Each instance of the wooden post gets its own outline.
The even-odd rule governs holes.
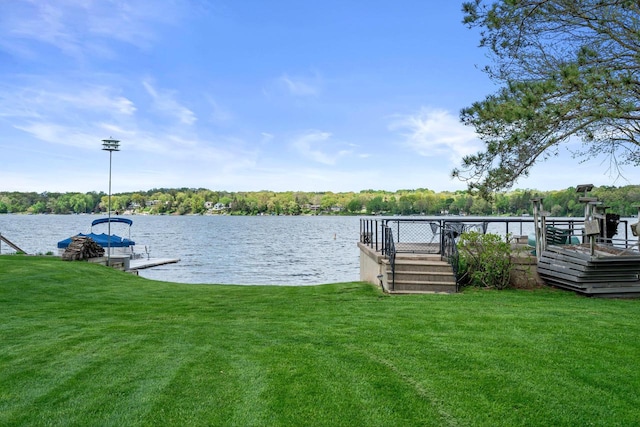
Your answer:
[[[585,217],[585,222],[589,215],[590,209],[588,203],[592,201],[597,201],[597,198],[591,197],[588,196],[588,193],[593,189],[594,185],[592,184],[584,184],[576,186],[576,192],[584,195],[578,198],[580,203],[585,203],[585,209],[584,213]],[[585,236],[583,236],[582,243],[585,243]]]
[[[589,221],[593,221],[595,217],[594,212],[596,207],[597,201],[593,202],[590,202],[586,204],[589,206],[589,214],[590,214],[589,218],[585,218],[585,226],[588,220]],[[595,250],[595,236],[592,232],[588,233],[590,246],[590,252],[591,256],[594,256]]]
[[[546,250],[547,242],[547,228],[546,217],[547,217],[549,213],[544,211],[540,211],[541,223],[541,252]]]
[[[640,234],[638,231],[638,225],[636,225],[636,234],[638,234],[638,248],[640,251]],[[638,224],[640,224],[640,205],[638,205]]]
[[[606,244],[612,244],[612,242],[609,242],[607,230],[607,216],[606,211],[611,207],[606,205],[602,202],[595,202],[593,208],[594,210],[593,215],[594,219],[598,220],[599,224],[602,226],[600,230],[599,236],[601,236],[600,241]]]
[[[535,197],[530,199],[533,204],[534,223],[535,243],[536,256],[539,262],[543,248],[542,242],[545,237],[543,235],[543,231],[542,227],[539,222],[539,216],[541,212],[542,206],[543,197]],[[544,222],[544,217],[541,221]],[[639,211],[639,217],[640,215],[640,209]]]
[[[26,251],[24,251],[20,248],[5,237],[3,237],[0,233],[0,241],[3,241],[13,249],[17,252],[26,254]]]

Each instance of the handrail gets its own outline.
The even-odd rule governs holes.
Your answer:
[[[392,275],[391,280],[391,291],[395,290],[395,263],[396,255],[397,251],[395,246],[393,232],[391,228],[387,226],[383,227],[384,241],[384,246],[383,255],[386,255],[388,257],[391,268]]]
[[[442,257],[451,265],[456,282],[456,287],[458,287],[459,279],[459,251],[458,253],[456,238],[460,235],[463,230],[459,226],[459,224],[449,224],[443,229],[442,248]]]

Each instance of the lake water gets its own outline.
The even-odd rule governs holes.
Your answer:
[[[134,223],[130,232],[139,253],[144,251],[144,245],[149,246],[151,258],[180,258],[181,262],[139,271],[141,276],[153,279],[185,283],[305,285],[353,281],[359,280],[359,252],[357,246],[359,235],[359,217],[314,216],[130,216]],[[100,217],[91,215],[0,215],[0,233],[28,253],[57,253],[57,242],[81,232],[88,233],[91,221]],[[112,233],[127,237],[127,226],[112,224]],[[106,226],[97,226],[94,231],[106,233]],[[10,252],[10,248],[2,242],[2,253]]]
[[[144,252],[144,247],[148,246],[152,258],[180,258],[180,263],[140,270],[140,275],[151,279],[185,283],[261,284],[284,285],[309,285],[359,280],[359,217],[321,216],[130,216],[134,222],[131,232],[138,252]],[[80,232],[89,233],[91,221],[102,216],[86,215],[0,215],[0,233],[20,247],[28,253],[57,253],[57,242]],[[526,235],[533,232],[533,223],[511,224],[509,233]],[[489,224],[489,232],[505,234],[505,223]],[[127,226],[112,224],[112,233],[127,237]],[[1,253],[12,252],[6,244],[0,243]],[[106,233],[106,226],[97,226],[94,231]],[[620,237],[624,237],[624,227],[619,227]],[[483,220],[467,217],[470,222]],[[630,218],[628,224],[638,221],[634,218]]]

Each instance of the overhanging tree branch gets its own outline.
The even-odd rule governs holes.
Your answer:
[[[640,2],[619,0],[547,0],[495,1],[488,5],[477,1],[463,3],[464,23],[481,29],[480,47],[490,48],[494,65],[484,69],[492,79],[503,85],[499,91],[461,111],[460,118],[463,123],[473,127],[485,146],[484,150],[463,159],[461,168],[453,171],[452,175],[468,182],[470,188],[480,190],[486,194],[512,186],[520,176],[526,176],[534,165],[556,154],[560,145],[577,137],[589,148],[580,154],[592,157],[601,155],[618,156],[611,164],[640,164],[637,147],[640,143]]]

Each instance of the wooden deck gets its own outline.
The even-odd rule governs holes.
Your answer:
[[[542,253],[537,266],[538,273],[548,284],[580,293],[585,295],[596,296],[623,297],[640,297],[640,252],[618,249],[608,246],[596,246],[593,256],[589,245],[576,245],[556,246],[550,245]]]

